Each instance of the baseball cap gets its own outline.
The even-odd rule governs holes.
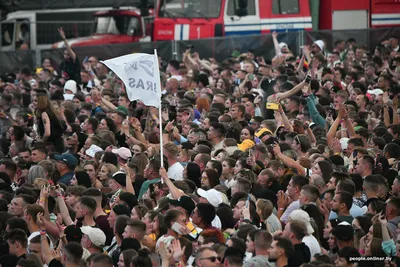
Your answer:
[[[113,179],[119,184],[123,186],[126,186],[126,174],[123,172],[119,171],[113,174],[115,175],[112,176],[112,180]]]
[[[206,191],[203,189],[199,188],[198,190],[197,188],[197,194],[202,197],[206,199],[207,199],[208,202],[215,207],[218,207],[223,201],[223,199],[221,193],[214,189],[211,189]]]
[[[168,201],[171,205],[176,206],[178,206],[184,208],[188,213],[189,214],[193,213],[192,212],[195,208],[195,204],[191,198],[187,196],[181,196],[180,198],[175,200],[176,199],[168,199]]]
[[[125,160],[129,160],[128,159],[133,156],[132,155],[131,151],[128,148],[124,147],[121,147],[117,149],[112,149],[112,153],[116,154],[120,157]]]
[[[102,151],[104,150],[100,147],[96,145],[92,144],[89,149],[87,149],[85,153],[87,153],[85,154],[91,157],[94,157],[96,152]]]
[[[87,235],[90,240],[95,246],[100,247],[104,246],[106,241],[106,237],[104,233],[101,229],[92,227],[90,226],[83,226],[80,228],[83,234]]]
[[[341,149],[343,150],[347,149],[348,145],[348,142],[350,139],[346,137],[344,137],[340,139]]]
[[[118,106],[116,109],[117,111],[121,111],[121,112],[125,113],[126,116],[128,116],[128,109],[126,107],[122,106]]]
[[[75,242],[80,243],[82,238],[82,232],[80,228],[75,225],[69,225],[64,229],[64,233],[68,242]]]
[[[73,168],[77,165],[78,161],[74,155],[67,153],[59,155],[59,154],[54,155],[54,159],[58,161],[61,161],[68,166],[68,167]]]
[[[310,223],[310,217],[308,213],[302,210],[293,210],[289,216],[289,219],[293,220],[297,220],[301,221],[305,223],[307,227],[307,234],[311,234],[314,233],[314,229],[312,227]]]
[[[288,45],[286,43],[282,42],[280,43],[279,44],[279,48],[281,49],[285,47],[288,48]]]
[[[332,234],[336,237],[336,239],[343,241],[351,241],[353,238],[354,232],[353,228],[349,223],[345,222],[341,222],[340,224],[333,228]]]
[[[377,96],[384,93],[383,90],[382,90],[378,88],[379,89],[367,90],[367,92],[368,94]]]

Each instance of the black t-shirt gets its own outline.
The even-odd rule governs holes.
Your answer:
[[[66,72],[71,80],[74,80],[78,83],[76,84],[80,84],[81,80],[80,75],[80,63],[78,57],[76,57],[75,62],[71,60],[67,61],[64,60],[60,65],[60,69],[62,72]]]
[[[96,223],[106,236],[106,245],[110,245],[113,237],[113,230],[110,226],[107,220],[108,216],[109,215],[99,215],[95,220]]]
[[[307,263],[310,262],[311,258],[311,256],[310,249],[304,244],[306,243],[302,243],[294,245],[294,255],[288,259],[288,265],[292,267],[300,267],[303,263]]]
[[[48,267],[63,267],[63,264],[59,261],[55,259],[52,259],[49,263]]]
[[[119,147],[127,147],[127,148],[129,147],[126,142],[126,138],[125,134],[121,134],[119,130],[115,135],[115,138]]]

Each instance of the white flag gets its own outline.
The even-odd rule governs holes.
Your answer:
[[[115,73],[123,82],[125,84],[127,95],[130,101],[141,100],[145,105],[157,107],[158,108],[160,106],[161,90],[158,60],[156,55],[141,53],[131,54],[119,57],[104,61],[100,61],[103,63]]]

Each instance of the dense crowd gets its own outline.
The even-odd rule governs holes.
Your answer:
[[[398,39],[393,37],[370,51],[353,39],[335,41],[331,52],[322,39],[303,47],[301,55],[295,55],[287,44],[278,41],[278,34],[272,33],[276,56],[269,60],[249,52],[232,51],[232,57],[218,63],[215,59],[203,59],[189,48],[182,56],[182,61],[173,60],[161,65],[162,105],[161,118],[157,109],[128,99],[127,88],[118,77],[92,54],[81,62],[69,45],[63,30],[58,29],[65,46],[63,62],[56,67],[51,58],[45,58],[41,67],[34,70],[26,68],[2,76],[0,82],[0,237],[0,266],[37,267],[74,266],[105,267],[233,266],[310,267],[397,266],[400,253],[400,179],[399,172],[400,146],[399,102],[400,86],[400,55]],[[164,158],[161,163],[160,150],[162,145]]]

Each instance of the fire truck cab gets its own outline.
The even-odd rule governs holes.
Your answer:
[[[154,40],[185,40],[233,35],[242,35],[266,33],[274,30],[279,31],[310,30],[312,26],[308,0],[274,0],[270,1],[258,0],[178,0],[160,0],[157,7],[157,12],[154,24]]]
[[[354,1],[340,0],[219,0],[158,0],[154,25],[153,40],[187,40],[234,35],[260,34],[275,31],[282,31],[313,30],[359,29],[400,26],[400,0],[360,0]]]
[[[152,8],[148,10],[148,16],[141,16],[141,10],[137,8],[129,8],[127,9],[115,9],[96,12],[94,15],[95,19],[95,23],[93,32],[90,36],[81,38],[69,39],[69,43],[72,47],[81,46],[91,46],[107,44],[116,44],[147,41],[151,41],[151,26],[153,22],[153,16],[154,12]],[[64,42],[58,42],[51,47],[56,48],[64,47]]]

